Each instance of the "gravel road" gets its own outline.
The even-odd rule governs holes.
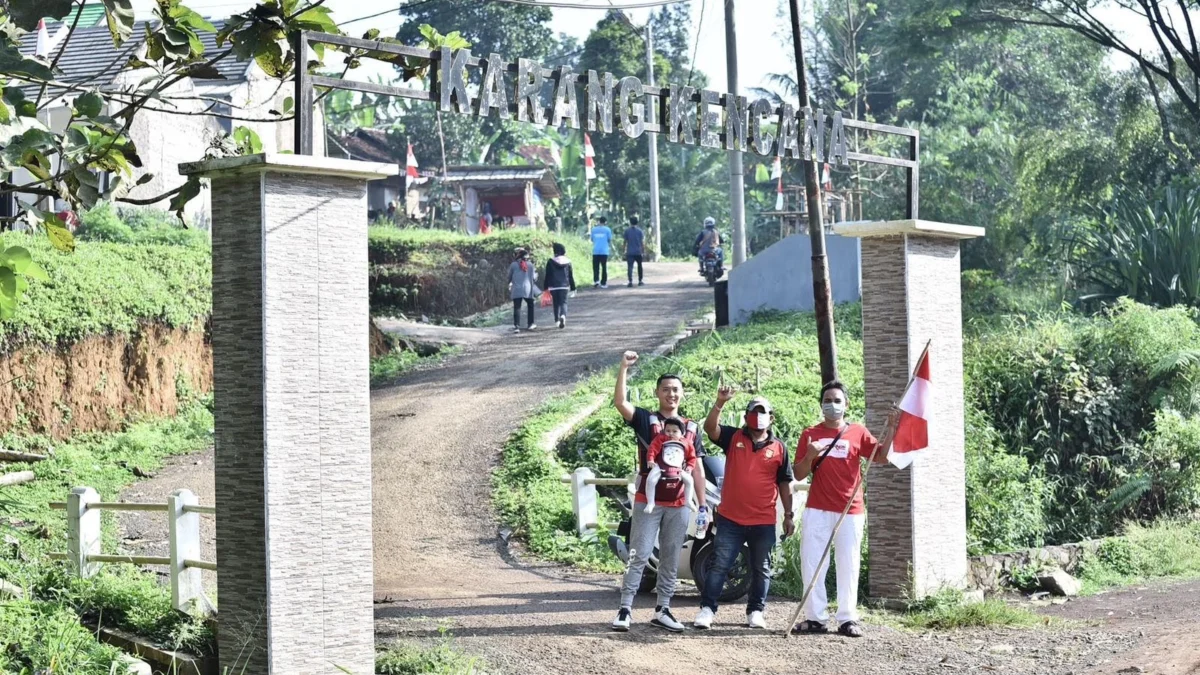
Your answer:
[[[1079,674],[1120,671],[1117,665],[1135,663],[1152,639],[1126,625],[1103,621],[1032,630],[984,629],[943,632],[915,632],[873,624],[863,640],[826,636],[790,638],[741,628],[742,607],[725,607],[718,615],[715,630],[672,635],[650,626],[652,598],[638,598],[633,631],[619,635],[608,630],[618,597],[615,576],[589,574],[532,559],[502,540],[490,503],[489,474],[509,433],[547,396],[569,390],[579,378],[613,364],[624,349],[650,350],[676,331],[681,321],[711,300],[711,293],[688,263],[647,265],[647,287],[628,289],[616,284],[607,291],[586,289],[574,300],[567,330],[549,327],[549,310],[539,310],[542,329],[478,343],[440,368],[415,373],[372,395],[376,636],[381,645],[397,639],[433,643],[449,629],[458,648],[483,657],[489,673],[530,674],[651,673],[661,675],[712,673],[828,673],[865,674],[978,672]],[[126,497],[154,498],[184,484],[198,491],[204,503],[211,503],[211,476],[197,477],[194,472],[211,472],[211,455],[177,460],[154,479],[133,487]],[[164,542],[151,523],[126,520],[126,537],[137,539],[129,547],[147,551]],[[678,617],[690,623],[698,603],[694,588],[684,585],[674,603]],[[777,627],[793,604],[772,598],[766,616]],[[1105,618],[1091,598],[1066,605],[1086,617]],[[1197,673],[1190,669],[1157,671],[1147,668],[1146,672]]]

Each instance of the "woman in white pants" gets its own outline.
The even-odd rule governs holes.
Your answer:
[[[836,564],[838,610],[836,618],[838,633],[850,637],[861,637],[864,631],[858,622],[857,599],[863,529],[866,517],[861,484],[861,460],[870,458],[876,447],[874,462],[886,464],[887,433],[880,443],[865,426],[846,422],[847,393],[843,384],[836,381],[824,384],[821,393],[823,421],[803,432],[798,444],[794,469],[796,481],[813,475],[801,523],[801,563],[803,582],[807,585],[815,577],[816,581],[804,608],[805,619],[792,628],[795,633],[826,633],[829,618],[825,584],[829,559],[823,560],[826,545],[833,534],[833,551]],[[835,536],[833,529],[849,501],[851,506]]]

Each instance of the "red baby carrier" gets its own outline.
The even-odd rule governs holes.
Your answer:
[[[661,475],[656,488],[655,501],[670,502],[678,501],[684,498],[686,489],[681,476],[684,470],[684,462],[681,457],[680,466],[670,466],[664,459],[668,445],[679,445],[685,456],[688,445],[694,445],[695,439],[698,432],[698,425],[693,421],[684,419],[684,435],[680,441],[671,441],[664,443],[655,462],[661,471]],[[652,436],[651,441],[663,432],[663,424],[658,415],[652,414],[650,418],[650,425]],[[649,465],[644,465],[641,472],[644,485],[645,476],[649,473]]]

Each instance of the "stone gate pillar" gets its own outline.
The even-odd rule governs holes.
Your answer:
[[[374,672],[372,505],[368,355],[367,180],[397,173],[394,166],[307,156],[262,154],[182,164],[180,174],[208,176],[212,191],[213,296],[212,337],[214,361],[216,531],[219,587],[219,649],[223,671],[283,675]]]
[[[870,429],[881,430],[891,405],[898,402],[926,342],[932,340],[930,351],[932,390],[928,451],[911,466],[901,471],[890,465],[873,467],[868,478],[869,594],[878,598],[921,597],[943,586],[963,587],[967,573],[966,538],[961,296],[960,291],[960,240],[982,236],[985,229],[917,220],[840,223],[832,228],[837,234],[861,238],[863,346],[867,416]]]

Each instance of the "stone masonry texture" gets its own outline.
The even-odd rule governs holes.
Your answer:
[[[966,541],[963,392],[959,241],[918,235],[866,237],[862,241],[863,283],[863,336],[867,421],[871,429],[882,429],[890,406],[899,399],[926,341],[931,339],[932,399],[930,403],[930,447],[918,461],[903,471],[886,464],[872,468],[868,479],[868,529],[870,541],[869,592],[874,597],[892,598],[927,595],[943,586],[961,587],[967,574]]]
[[[349,671],[356,674],[373,672],[372,551],[366,219],[366,185],[363,179],[307,175],[269,168],[265,171],[218,174],[212,179],[214,274],[213,346],[216,431],[217,560],[219,569],[221,666],[232,672],[301,675]]]

